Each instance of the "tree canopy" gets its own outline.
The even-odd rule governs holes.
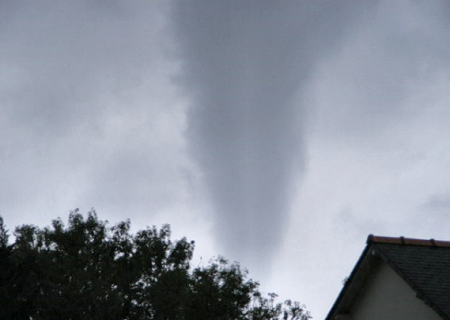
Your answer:
[[[71,212],[66,226],[60,218],[53,220],[51,226],[42,229],[32,225],[23,225],[16,228],[14,233],[15,241],[9,244],[9,235],[0,216],[0,319],[112,319],[197,320],[201,319],[266,320],[284,319],[305,320],[311,317],[298,302],[275,303],[276,294],[263,295],[259,290],[259,283],[248,278],[248,272],[240,267],[238,263],[230,263],[222,257],[214,259],[205,266],[191,267],[195,243],[186,239],[172,241],[170,226],[166,224],[159,229],[154,227],[141,230],[134,234],[130,233],[130,221],[124,221],[112,226],[105,221],[99,220],[95,211],[89,212],[85,218],[78,209]]]

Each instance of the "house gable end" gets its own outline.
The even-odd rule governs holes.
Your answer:
[[[361,288],[348,313],[348,319],[355,320],[400,320],[404,319],[413,320],[443,320],[436,312],[428,306],[421,300],[417,298],[416,293],[390,266],[385,263],[381,263],[372,273]]]
[[[379,237],[370,235],[367,241],[367,245],[355,266],[325,320],[338,320],[413,319],[450,320],[450,257],[450,241],[441,241],[404,238]]]

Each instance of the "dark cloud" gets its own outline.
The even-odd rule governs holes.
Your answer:
[[[102,92],[113,90],[118,94],[127,88],[141,85],[145,73],[151,67],[158,71],[154,64],[158,57],[158,50],[155,33],[161,28],[158,13],[154,5],[135,7],[130,5],[110,6],[108,11],[84,1],[73,3],[62,1],[56,4],[25,2],[10,9],[5,27],[0,30],[2,41],[2,63],[10,68],[12,81],[20,81],[20,86],[13,87],[2,96],[2,104],[10,113],[10,121],[30,124],[29,119],[34,118],[34,125],[38,130],[64,133],[64,129],[80,121],[86,121],[104,111],[104,105],[99,111],[94,104],[85,103]],[[145,19],[154,20],[151,27]],[[144,11],[139,15],[134,14],[138,9]]]
[[[188,115],[189,125],[188,137],[192,154],[200,165],[216,211],[216,227],[217,239],[227,253],[232,253],[242,260],[260,266],[276,251],[281,242],[288,217],[292,184],[304,167],[304,143],[302,139],[305,107],[298,100],[304,82],[309,76],[316,62],[333,51],[346,24],[347,18],[357,11],[356,7],[351,11],[346,11],[346,4],[338,5],[332,2],[266,2],[238,1],[214,3],[208,1],[178,2],[174,9],[173,19],[180,46],[184,84],[192,95],[192,105]]]
[[[78,206],[84,212],[95,206],[101,217],[113,222],[130,217],[135,229],[154,224],[171,223],[175,235],[197,240],[197,253],[205,259],[220,253],[250,269],[251,275],[285,298],[301,299],[317,318],[324,316],[362,249],[367,233],[396,236],[447,238],[450,149],[448,94],[450,86],[449,2],[445,1],[208,1],[148,2],[98,1],[0,1],[0,212],[10,229],[21,223],[49,224],[49,220]],[[268,273],[271,262],[279,272]]]
[[[353,21],[355,28],[342,42],[338,51],[323,62],[313,81],[321,92],[314,94],[319,102],[328,105],[321,115],[327,120],[320,129],[332,138],[361,141],[367,139],[380,138],[382,133],[398,126],[400,121],[408,121],[420,115],[423,111],[423,105],[428,104],[431,96],[427,92],[441,82],[442,71],[449,69],[450,39],[444,32],[449,28],[447,3],[438,1],[425,5],[420,1],[394,5],[381,1],[377,5]],[[320,114],[322,109],[313,103],[311,107],[313,113]],[[419,101],[419,93],[426,93],[428,101]]]
[[[447,213],[449,208],[450,208],[450,196],[447,194],[434,194],[429,196],[425,203],[423,204],[423,208],[427,211],[443,211]]]

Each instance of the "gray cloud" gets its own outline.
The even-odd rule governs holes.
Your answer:
[[[294,208],[300,214],[292,218],[288,240],[277,268],[286,270],[283,283],[296,279],[291,294],[297,292],[306,298],[305,302],[313,311],[314,318],[323,318],[342,287],[341,280],[348,275],[360,254],[369,233],[393,236],[448,239],[448,215],[445,210],[449,185],[448,181],[450,158],[450,115],[448,107],[450,84],[450,76],[448,24],[448,2],[405,1],[401,2],[379,1],[370,9],[352,20],[353,29],[342,38],[338,50],[320,61],[307,84],[303,97],[308,103],[309,116],[304,136],[308,149],[304,182],[298,193]],[[309,271],[298,276],[298,260],[286,261],[293,256],[302,257],[302,267]]]
[[[19,1],[0,3],[0,212],[10,229],[21,223],[48,224],[51,219],[79,206],[83,212],[94,206],[102,218],[115,222],[129,217],[135,229],[151,224],[172,223],[175,238],[182,235],[197,241],[197,253],[205,259],[219,253],[241,262],[268,290],[280,293],[282,298],[301,299],[318,319],[324,316],[361,251],[368,233],[397,236],[448,238],[448,204],[450,165],[450,114],[448,106],[450,86],[448,1],[181,1],[177,2],[63,1]],[[282,272],[268,273],[270,264]]]
[[[20,82],[20,86],[13,87],[4,95],[3,100],[10,113],[10,120],[19,124],[25,122],[30,125],[29,118],[33,116],[35,128],[44,131],[49,129],[54,133],[58,127],[58,133],[64,133],[64,129],[81,119],[85,120],[88,113],[90,117],[97,115],[100,110],[95,110],[95,104],[85,103],[101,91],[112,90],[122,91],[125,87],[136,86],[142,81],[143,71],[151,66],[158,53],[154,46],[155,35],[131,12],[138,9],[128,6],[121,6],[113,10],[105,10],[82,2],[72,3],[63,1],[53,5],[39,4],[25,2],[8,10],[7,26],[0,31],[3,39],[2,63],[8,66],[14,73],[12,79]],[[158,26],[157,11],[148,6],[140,9],[149,12],[148,19],[155,19],[155,30]]]
[[[2,183],[0,187],[1,214],[12,212],[10,224],[27,219],[29,223],[43,218],[37,212],[47,212],[52,218],[76,207],[86,210],[92,207],[111,209],[122,218],[141,212],[156,215],[164,208],[178,205],[186,200],[183,173],[190,167],[183,151],[184,104],[170,81],[177,68],[176,60],[171,57],[171,40],[167,37],[165,5],[161,3],[140,3],[130,4],[81,1],[74,3],[69,1],[51,2],[20,1],[1,5],[0,51],[0,125],[0,158]]]
[[[362,140],[382,137],[382,133],[398,126],[399,121],[407,121],[424,113],[423,106],[429,103],[432,96],[439,97],[441,88],[437,86],[441,81],[440,77],[449,67],[448,59],[450,44],[450,39],[444,35],[449,26],[448,19],[448,4],[442,1],[424,5],[421,1],[392,4],[380,1],[377,5],[353,21],[355,28],[343,41],[339,50],[322,62],[313,82],[320,92],[311,93],[319,103],[311,105],[312,112],[322,118],[319,124],[324,126],[312,129],[324,131],[331,137],[350,140],[355,139]],[[425,93],[427,101],[423,101],[419,93]],[[324,109],[317,106],[321,104],[327,105]],[[430,90],[436,91],[429,95]]]

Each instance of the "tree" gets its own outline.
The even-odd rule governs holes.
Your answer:
[[[199,319],[268,320],[282,319],[303,320],[310,318],[308,313],[296,302],[274,303],[275,293],[264,297],[258,290],[259,284],[248,277],[248,272],[235,263],[231,264],[221,257],[211,261],[208,265],[191,269],[191,262],[195,243],[184,238],[172,242],[170,226],[165,224],[159,230],[155,227],[144,229],[133,235],[130,231],[130,221],[124,221],[110,227],[106,221],[99,220],[95,211],[90,211],[85,219],[78,209],[70,213],[67,226],[59,219],[53,220],[51,226],[41,229],[31,225],[18,226],[15,231],[15,242],[10,245],[8,241],[8,233],[0,216],[0,319],[114,319],[195,320]]]
[[[4,218],[0,217],[0,319],[6,319],[11,318],[10,313],[11,309],[8,307],[8,303],[11,299],[9,289],[8,291],[10,273],[14,269],[10,264],[10,257],[12,252],[12,248],[8,244],[8,238],[9,240],[8,232],[5,228],[3,219]]]

